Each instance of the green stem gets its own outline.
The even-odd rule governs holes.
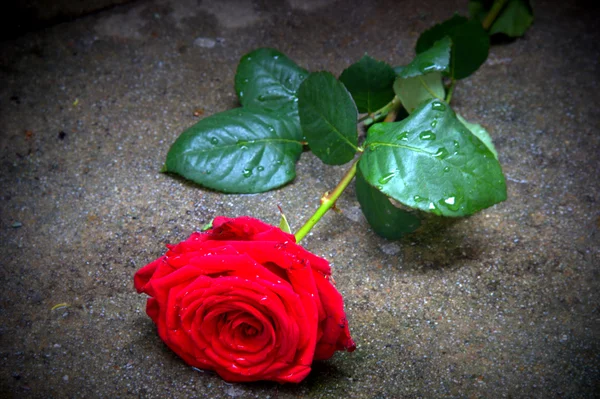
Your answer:
[[[496,0],[493,4],[490,10],[482,22],[482,26],[486,31],[489,30],[492,25],[496,19],[500,12],[504,7],[509,0]]]
[[[451,100],[454,89],[456,84],[456,80],[454,79],[452,79],[451,83],[448,89],[448,92],[446,96],[445,102],[449,104]]]
[[[337,200],[355,176],[356,174],[357,163],[360,158],[358,158],[352,165],[331,193],[326,193],[321,199],[321,204],[315,212],[296,233],[295,236],[296,242],[299,243],[310,231],[316,224],[326,213],[330,209],[334,206]]]
[[[395,110],[397,111],[401,105],[400,99],[395,95],[394,98],[387,104],[381,108],[372,113],[368,115],[372,121],[371,123],[376,122],[380,120],[386,116],[390,111]]]

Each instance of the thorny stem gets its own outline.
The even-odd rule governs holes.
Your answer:
[[[337,200],[355,176],[356,174],[357,163],[360,158],[358,158],[352,165],[331,193],[326,193],[321,199],[321,204],[315,212],[296,233],[295,236],[296,242],[299,243],[310,231],[316,224],[326,213],[330,209],[335,206]]]
[[[496,0],[493,4],[490,10],[482,22],[482,26],[486,31],[490,29],[491,26],[496,19],[501,10],[502,10],[508,1],[509,0]]]

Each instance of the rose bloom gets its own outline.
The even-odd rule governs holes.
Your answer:
[[[251,217],[228,218],[216,217],[209,231],[194,233],[186,240],[176,245],[168,245],[168,253],[138,271],[134,278],[136,290],[149,295],[146,312],[157,326],[159,337],[189,365],[203,369],[213,370],[226,380],[232,382],[267,380],[298,383],[309,374],[313,360],[329,359],[336,350],[354,351],[355,345],[351,339],[340,293],[334,287],[328,262],[296,244],[294,236]]]

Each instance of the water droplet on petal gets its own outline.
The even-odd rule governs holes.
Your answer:
[[[443,111],[447,108],[446,107],[443,103],[436,101],[434,102],[433,102],[431,106],[433,110],[438,111]]]
[[[431,141],[436,139],[436,135],[432,131],[428,130],[420,133],[419,138],[422,140]]]

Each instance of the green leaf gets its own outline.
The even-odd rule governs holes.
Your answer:
[[[280,186],[295,178],[295,164],[302,151],[301,134],[294,122],[277,113],[243,108],[236,108],[203,119],[182,133],[169,150],[165,166],[167,172],[173,172],[201,185],[223,192],[236,193],[254,193],[267,191]]]
[[[441,73],[435,72],[424,75],[407,78],[398,77],[395,82],[393,87],[396,94],[400,99],[403,106],[409,113],[413,112],[419,105],[425,101],[436,98],[443,99],[445,94],[445,90],[443,85]]]
[[[492,152],[458,120],[455,114],[446,103],[438,100],[431,100],[422,105],[407,118],[399,122],[375,124],[369,130],[365,146],[365,151],[358,165],[366,180],[380,191],[407,206],[440,215],[451,216],[462,216],[469,215],[506,199],[506,183],[500,165]]]
[[[351,161],[358,149],[357,120],[357,109],[350,94],[342,83],[340,82],[329,72],[311,73],[301,85],[298,92],[299,102],[299,113],[302,130],[313,153],[325,163],[331,165],[339,165]]]
[[[452,18],[434,26],[421,34],[416,45],[416,52],[419,54],[431,48],[439,40],[447,36],[451,37],[452,43],[450,76],[456,79],[462,79],[470,75],[474,72],[484,63],[487,58],[489,49],[489,36],[478,21],[471,21],[464,17],[455,14]]]
[[[376,233],[385,238],[393,240],[401,238],[405,234],[415,231],[420,226],[420,219],[412,213],[403,210],[398,208],[391,203],[389,198],[378,190],[367,183],[359,169],[356,175],[356,194],[362,210],[368,222]]]
[[[235,90],[243,107],[282,112],[294,119],[299,126],[297,106],[297,90],[304,79],[308,76],[308,72],[296,64],[286,56],[277,50],[269,48],[260,48],[243,56],[240,61],[235,78]]]
[[[533,22],[533,10],[528,0],[509,0],[500,12],[491,26],[489,30],[489,35],[500,33],[512,37],[522,37]],[[491,8],[493,1],[473,0],[469,2],[469,12],[472,18],[482,22]]]
[[[464,119],[460,114],[456,114],[459,121],[469,129],[469,131],[482,141],[494,156],[498,160],[498,154],[493,144],[492,139],[488,132],[479,124],[471,123]]]
[[[394,95],[392,87],[395,77],[395,73],[391,66],[384,62],[376,60],[365,54],[360,60],[343,71],[339,79],[346,87],[351,94],[360,113],[371,113],[383,107],[393,99]]]
[[[398,71],[398,76],[402,78],[407,78],[419,76],[435,72],[449,72],[450,58],[452,43],[451,39],[449,37],[445,37],[433,44],[433,46],[426,50],[416,55],[413,61]]]

